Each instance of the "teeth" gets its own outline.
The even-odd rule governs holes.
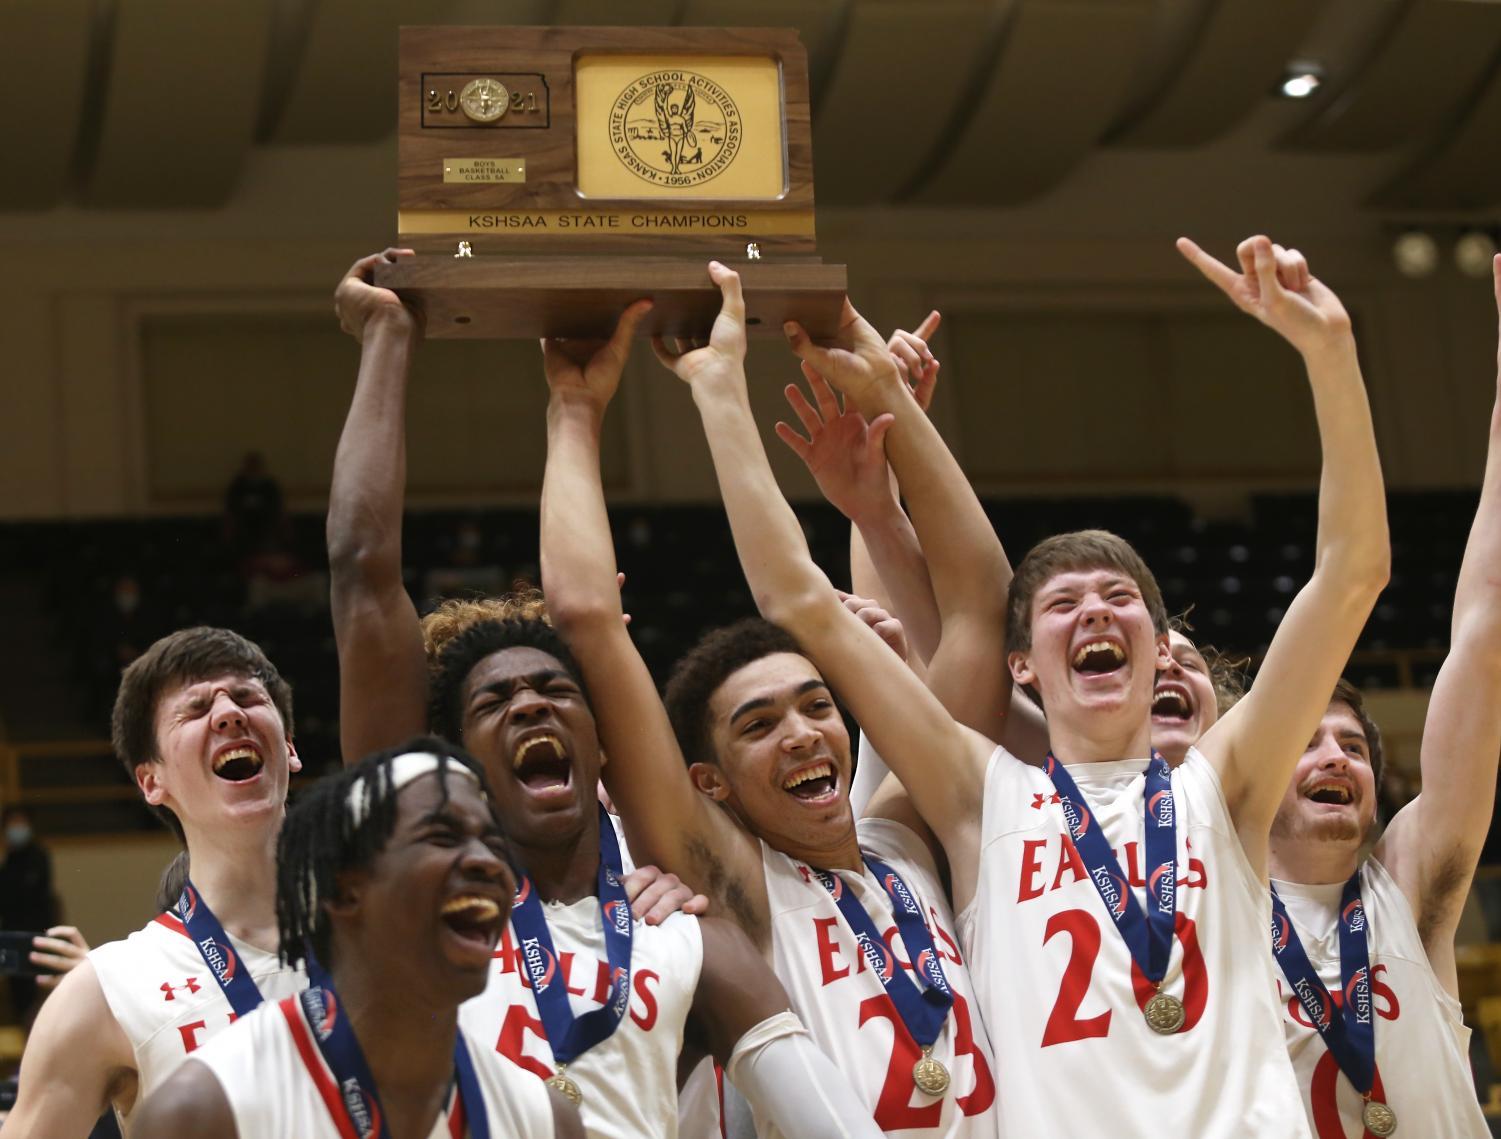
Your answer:
[[[1077,650],[1072,663],[1077,667],[1083,664],[1088,657],[1097,653],[1108,654],[1115,663],[1123,663],[1125,659],[1124,654],[1120,647],[1113,642],[1107,641],[1097,641],[1084,644]]]
[[[493,899],[477,896],[460,896],[445,902],[441,909],[441,915],[448,916],[463,913],[470,914],[475,921],[482,922],[492,921],[499,916],[499,907]]]
[[[783,790],[790,790],[806,782],[820,778],[832,778],[833,774],[832,766],[828,763],[823,763],[805,770],[789,778],[783,785]]]
[[[1174,687],[1159,687],[1156,692],[1153,703],[1153,712],[1162,711],[1171,712],[1184,716],[1190,715],[1190,704],[1185,694],[1180,690]]]
[[[231,761],[239,759],[250,759],[259,761],[259,754],[253,747],[243,746],[226,751],[215,757],[213,761],[213,769],[216,773],[221,770]]]
[[[1344,785],[1335,783],[1321,782],[1310,787],[1307,793],[1310,798],[1319,793],[1326,792],[1336,795],[1341,805],[1348,805],[1352,800],[1352,795],[1350,789]]]
[[[526,757],[534,747],[546,745],[551,747],[558,757],[562,757],[564,753],[561,743],[555,736],[549,734],[530,738],[519,745],[513,757],[513,768],[519,768],[523,763]]]

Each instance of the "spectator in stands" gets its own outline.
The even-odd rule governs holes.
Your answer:
[[[225,494],[224,523],[226,540],[238,557],[243,558],[260,550],[280,532],[283,521],[283,495],[279,483],[267,470],[264,455],[256,450],[245,454],[241,467],[229,484]]]
[[[97,602],[97,612],[89,627],[87,669],[90,681],[89,714],[101,713],[105,720],[122,671],[162,634],[164,623],[160,612],[146,595],[138,578],[131,572],[125,572],[113,581],[108,601]]]
[[[501,593],[505,588],[503,569],[486,558],[483,531],[474,519],[466,519],[458,524],[453,533],[439,542],[439,549],[446,554],[447,565],[434,565],[424,576],[423,590],[426,597],[443,599]]]
[[[8,931],[49,931],[56,923],[56,906],[52,888],[51,855],[36,839],[30,816],[24,808],[12,805],[0,813],[0,823],[4,829],[5,857],[0,866],[0,925]],[[35,1000],[37,988],[34,977],[12,976],[8,979],[13,1010],[18,1018],[24,1019]]]

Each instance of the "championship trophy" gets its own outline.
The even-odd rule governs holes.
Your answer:
[[[378,268],[375,282],[421,304],[428,337],[603,337],[629,302],[646,296],[656,302],[641,331],[675,337],[706,337],[721,304],[705,266],[715,258],[741,273],[749,331],[779,332],[785,320],[798,320],[816,337],[835,332],[846,287],[845,266],[823,264],[815,253],[811,132],[806,54],[792,29],[515,27],[409,27],[399,30],[398,241],[418,254]]]

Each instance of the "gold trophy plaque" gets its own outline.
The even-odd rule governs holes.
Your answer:
[[[405,27],[399,38],[398,242],[419,254],[377,269],[376,282],[420,303],[429,337],[606,336],[625,305],[644,296],[656,302],[641,332],[681,337],[705,337],[721,304],[705,265],[714,258],[740,271],[750,331],[777,332],[792,318],[818,336],[835,332],[846,287],[845,266],[822,264],[815,251],[811,133],[806,55],[794,30],[780,29],[512,27]]]

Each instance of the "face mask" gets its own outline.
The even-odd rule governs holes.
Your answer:
[[[8,846],[12,848],[18,848],[26,845],[32,840],[32,830],[29,825],[22,823],[12,823],[5,828],[5,839]]]

